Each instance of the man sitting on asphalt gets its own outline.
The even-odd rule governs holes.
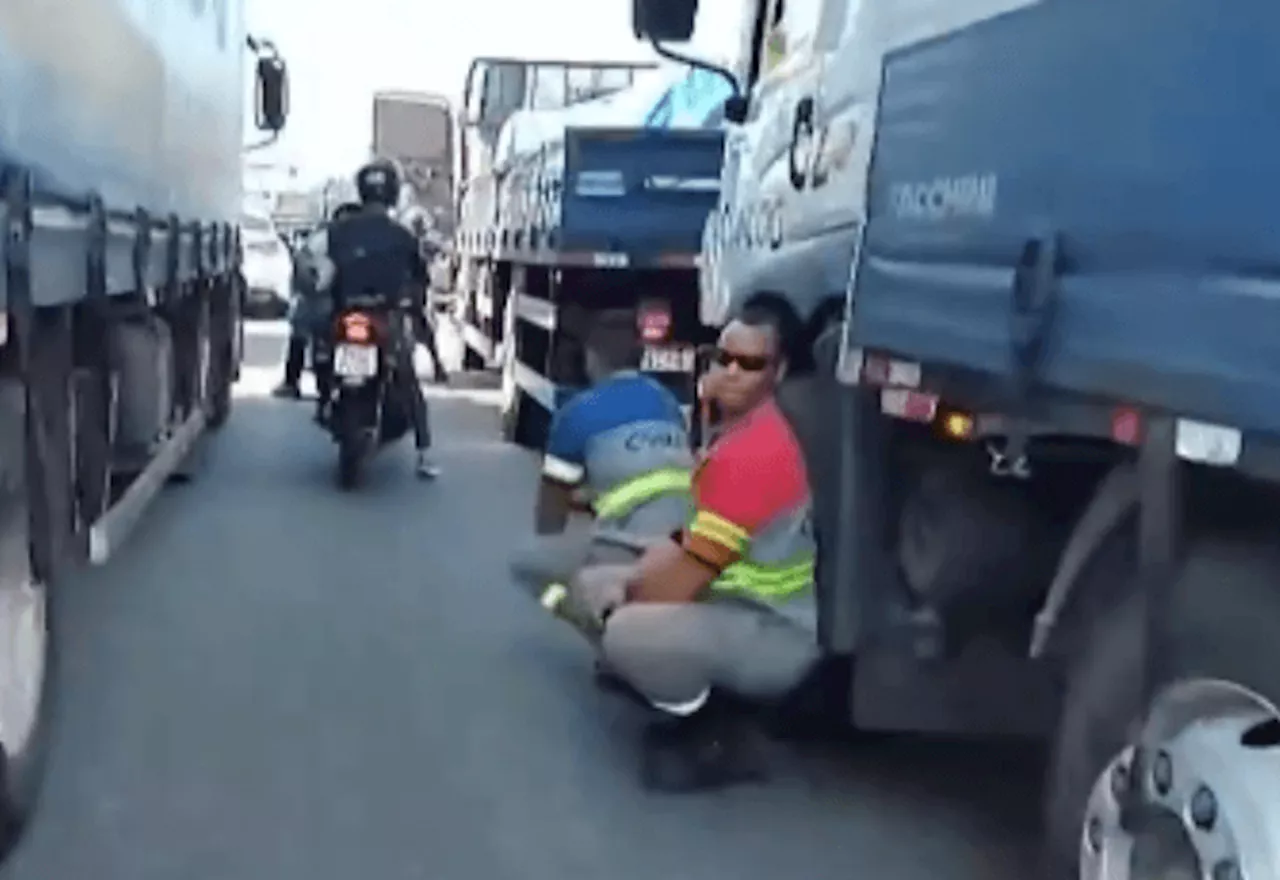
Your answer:
[[[810,678],[821,659],[816,639],[816,605],[813,587],[816,546],[812,525],[810,487],[800,443],[773,396],[786,367],[781,329],[770,312],[749,313],[727,325],[720,338],[710,388],[726,424],[693,472],[694,515],[676,534],[651,546],[633,566],[602,565],[586,569],[570,582],[565,602],[579,608],[574,618],[592,621],[603,662],[660,716],[644,737],[644,783],[658,790],[685,791],[721,786],[761,777],[764,770],[754,720],[760,708],[781,709]]]
[[[516,553],[511,566],[515,577],[527,590],[541,595],[551,587],[548,605],[585,563],[633,562],[645,543],[669,534],[687,521],[690,511],[690,474],[692,455],[684,418],[677,398],[657,381],[636,371],[642,353],[633,310],[613,310],[599,314],[587,333],[585,356],[586,371],[593,386],[570,399],[556,414],[551,424],[536,505],[534,543]],[[594,521],[569,523],[575,509],[594,512]],[[593,496],[589,505],[580,501],[583,492]]]

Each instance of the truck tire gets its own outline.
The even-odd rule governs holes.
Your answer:
[[[0,739],[0,856],[14,846],[35,809],[43,778],[48,745],[48,715],[53,702],[52,689],[57,678],[52,584],[71,559],[74,493],[72,333],[68,313],[35,312],[29,338],[32,354],[27,387],[16,381],[0,383],[2,423],[18,428],[0,439],[0,457],[21,467],[19,480],[8,479],[16,474],[7,472],[0,494],[0,634],[15,660],[24,684],[18,689],[6,681],[10,702],[0,708],[13,730]]]
[[[516,389],[509,405],[505,407],[501,415],[502,438],[506,441],[528,449],[541,450],[545,444],[548,419],[537,403],[524,391]]]
[[[230,415],[232,404],[232,392],[237,366],[237,338],[240,328],[234,298],[236,294],[233,284],[223,300],[215,292],[209,306],[209,356],[206,405],[209,427],[215,429],[224,425]]]
[[[1081,635],[1069,662],[1061,720],[1050,760],[1044,805],[1046,876],[1054,880],[1074,880],[1078,874],[1088,798],[1097,779],[1125,746],[1142,715],[1140,684],[1144,660],[1142,640],[1145,606],[1141,592],[1130,587],[1109,612],[1095,615]],[[1198,541],[1175,576],[1163,637],[1166,645],[1160,685],[1188,679],[1218,679],[1244,686],[1267,701],[1280,702],[1280,642],[1276,638],[1276,621],[1280,619],[1280,593],[1275,582],[1280,575],[1280,551],[1263,543],[1234,538]]]
[[[0,863],[20,840],[36,809],[44,778],[49,748],[49,713],[55,699],[53,691],[57,676],[57,656],[52,591],[45,585],[32,582],[17,585],[11,581],[0,585],[0,601],[11,607],[16,588],[24,591],[29,615],[43,624],[42,630],[32,630],[32,636],[38,639],[28,657],[34,666],[25,672],[35,679],[31,684],[36,690],[35,701],[31,708],[34,713],[34,720],[21,748],[11,751],[0,741]]]
[[[112,467],[118,415],[118,393],[115,376],[108,370],[87,368],[77,370],[74,379],[74,419],[78,525],[85,530],[98,520],[111,506],[113,481]]]

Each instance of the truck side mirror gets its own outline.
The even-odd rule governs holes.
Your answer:
[[[733,95],[724,102],[724,119],[728,122],[734,124],[742,124],[747,118],[749,111],[749,98],[744,95]]]
[[[289,90],[287,68],[285,62],[275,54],[259,58],[256,65],[255,110],[255,123],[259,130],[278,133],[285,127],[289,111]]]
[[[637,38],[660,42],[687,42],[693,34],[699,0],[632,0],[632,14],[633,32]]]

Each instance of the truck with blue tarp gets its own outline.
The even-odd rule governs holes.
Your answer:
[[[272,140],[284,126],[288,108],[286,67],[273,46],[246,34],[243,0],[179,3],[127,0],[68,0],[54,12],[37,0],[8,0],[0,5],[0,72],[4,93],[0,125],[0,212],[6,233],[0,243],[0,858],[16,841],[40,788],[54,666],[63,646],[58,599],[69,571],[80,563],[106,563],[169,476],[184,473],[184,459],[206,429],[217,427],[228,417],[241,351],[240,316],[245,293],[241,264],[242,153]],[[243,144],[247,74],[253,68],[257,126],[268,138],[256,145]]]
[[[643,369],[670,386],[687,402],[691,401],[696,346],[703,341],[697,317],[697,261],[703,224],[716,199],[723,142],[719,117],[725,95],[723,82],[683,67],[641,68],[628,87],[560,108],[539,111],[534,86],[501,126],[488,167],[470,175],[460,206],[457,316],[467,348],[467,367],[500,367],[504,382],[504,429],[509,439],[530,445],[541,444],[551,414],[563,399],[585,384],[581,348],[592,314],[601,310],[632,309],[645,345]],[[546,66],[528,61],[536,78]]]
[[[819,638],[833,670],[832,706],[860,729],[1033,737],[1049,743],[1044,801],[1045,878],[1280,877],[1280,830],[1274,793],[1280,785],[1280,587],[1280,457],[1280,360],[1273,339],[1280,312],[1278,55],[1279,8],[1263,0],[1217,5],[1189,0],[915,0],[899,2],[745,0],[756,35],[743,92],[748,119],[793,118],[792,136],[766,149],[768,130],[755,129],[740,160],[768,169],[751,199],[759,200],[777,170],[785,234],[763,236],[750,270],[713,286],[720,318],[751,299],[793,317],[832,299],[828,261],[835,246],[848,251],[842,304],[814,345],[815,374],[797,422],[808,453],[819,544]],[[640,0],[636,23],[654,39],[688,39],[697,2]],[[760,75],[783,4],[811,38],[794,63]],[[776,271],[792,255],[774,244],[808,239],[815,245],[807,273]],[[759,279],[785,277],[795,280],[772,291]]]

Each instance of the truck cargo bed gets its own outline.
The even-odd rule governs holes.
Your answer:
[[[719,188],[719,173],[723,150],[723,135],[719,130],[605,129],[570,129],[566,132],[561,236],[563,249],[570,251],[613,252],[658,262],[667,257],[698,253],[707,215],[715,205]]]
[[[1055,237],[1061,247],[1047,350],[1038,371],[1039,382],[1062,390],[1106,395],[1261,430],[1280,431],[1280,155],[1280,7],[1269,0],[1238,0],[1228,6],[1196,0],[1047,0],[896,53],[886,60],[870,192],[870,216],[858,274],[851,344],[1002,376],[1012,370],[1014,269],[1028,240]]]
[[[190,224],[234,224],[239,220],[244,72],[243,0],[212,4],[139,4],[122,0],[70,0],[54,15],[41,0],[7,0],[0,4],[0,78],[4,83],[4,108],[0,115],[0,173],[7,182],[18,168],[30,173],[33,185],[32,298],[37,306],[77,300],[85,289],[84,268],[92,196],[97,196],[112,218],[105,231],[107,286],[110,293],[135,289],[134,252],[139,208],[150,216],[154,234],[146,273],[153,286],[164,279],[169,216],[176,213],[190,241]],[[178,275],[187,277],[195,269],[185,252]],[[5,309],[6,293],[0,278],[0,310]]]
[[[212,4],[140,4],[126,0],[69,0],[55,16],[41,0],[8,0],[0,6],[0,77],[5,84],[5,112],[0,115],[0,158],[40,168],[42,185],[79,195],[96,189],[111,207],[131,210],[142,205],[155,216],[177,211],[186,217],[235,222],[239,213],[245,57],[242,0]]]
[[[522,238],[537,255],[535,261],[631,268],[692,265],[700,247],[703,226],[717,199],[724,137],[720,130],[667,130],[655,128],[601,128],[567,127],[562,143],[549,145],[535,161],[514,172],[505,184],[508,192],[533,192],[532,204],[517,197],[503,200],[510,206],[502,224],[510,228],[530,223],[532,235]]]

